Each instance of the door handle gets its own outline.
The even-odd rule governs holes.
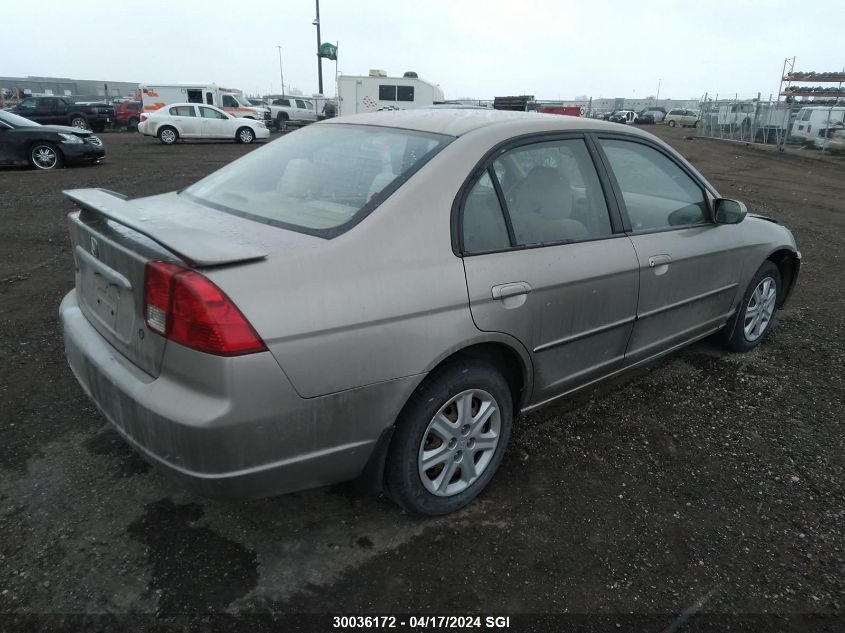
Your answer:
[[[649,257],[648,264],[649,262],[649,267],[653,268],[671,263],[672,259],[668,254],[662,254]]]
[[[499,300],[503,300],[509,297],[528,294],[532,289],[528,283],[524,282],[513,282],[511,283],[501,284],[492,287],[492,298]]]

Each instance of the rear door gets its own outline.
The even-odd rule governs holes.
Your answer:
[[[712,331],[723,325],[729,316],[738,293],[743,264],[741,234],[731,225],[717,225],[712,221],[708,193],[695,176],[665,150],[645,139],[615,135],[601,135],[598,140],[623,210],[623,219],[638,258],[640,271],[637,318],[626,355],[626,363],[635,363]]]
[[[609,207],[585,137],[568,134],[543,141],[520,142],[481,169],[460,206],[460,236],[472,316],[479,330],[508,333],[522,342],[534,359],[535,387],[531,402],[543,402],[621,366],[636,312],[638,267],[635,252],[614,209]]]
[[[190,105],[183,105],[179,106],[170,106],[169,113],[173,120],[178,125],[181,137],[190,138],[195,138],[201,135],[201,130],[202,123],[196,115],[196,106]]]

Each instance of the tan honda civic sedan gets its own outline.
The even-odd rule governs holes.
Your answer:
[[[741,203],[724,198],[680,155],[646,132],[603,122],[564,116],[461,109],[432,109],[343,116],[291,133],[243,157],[180,192],[134,199],[96,188],[66,192],[76,205],[69,218],[77,281],[60,306],[68,361],[80,384],[116,429],[147,459],[206,494],[271,495],[358,478],[417,514],[442,515],[466,505],[484,489],[500,464],[517,416],[715,333],[731,350],[746,351],[761,343],[797,278],[801,258],[791,232],[772,219],[748,214]]]

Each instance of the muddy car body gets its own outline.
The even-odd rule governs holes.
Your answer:
[[[722,330],[727,346],[741,351],[758,345],[797,278],[800,257],[790,231],[773,221],[748,215],[740,203],[724,199],[675,151],[645,132],[589,119],[475,110],[423,110],[349,116],[308,126],[252,153],[181,192],[131,200],[100,189],[67,192],[79,207],[69,215],[77,284],[60,305],[68,360],[79,382],[115,427],[145,456],[204,492],[246,496],[274,494],[363,477],[417,514],[441,514],[464,506],[486,486],[502,458],[513,417]]]

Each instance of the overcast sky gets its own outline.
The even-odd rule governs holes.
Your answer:
[[[675,2],[671,0],[450,0],[321,0],[322,41],[339,42],[339,70],[346,74],[364,74],[376,67],[396,76],[411,70],[443,87],[446,98],[531,94],[541,99],[562,99],[583,95],[595,97],[643,97],[656,94],[659,80],[661,98],[699,98],[704,92],[745,96],[776,92],[784,57],[797,56],[796,70],[841,70],[845,65],[841,0],[758,1],[718,0]],[[71,10],[68,0],[41,0],[33,2],[3,2],[0,34],[0,76],[36,75],[149,83],[208,81],[254,93],[278,92],[280,83],[277,45],[282,45],[285,83],[310,95],[317,91],[315,0],[246,0],[241,2],[132,0],[86,3]],[[324,60],[324,92],[333,95],[335,64]]]

